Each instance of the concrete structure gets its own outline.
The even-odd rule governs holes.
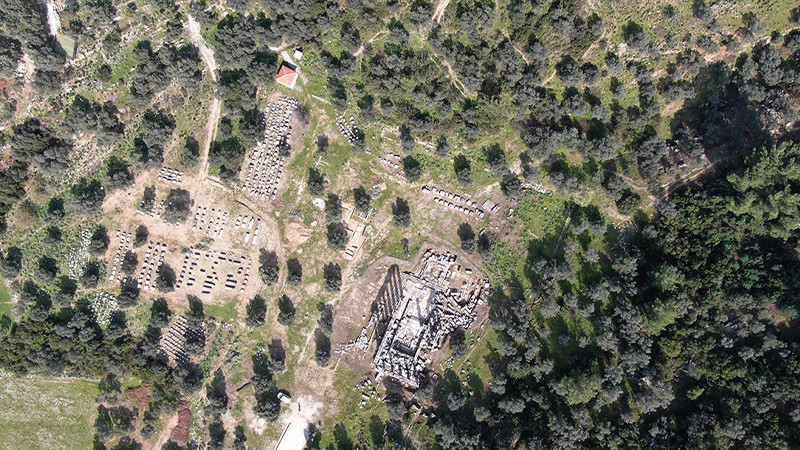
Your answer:
[[[352,260],[365,243],[367,237],[366,232],[366,226],[357,220],[359,217],[355,212],[355,208],[348,204],[342,204],[343,214],[343,218],[342,220],[346,228],[348,237],[348,241],[343,251],[345,259]]]

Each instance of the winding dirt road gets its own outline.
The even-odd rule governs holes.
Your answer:
[[[217,65],[214,56],[214,52],[208,46],[201,34],[199,24],[191,15],[188,15],[188,29],[192,43],[198,47],[200,52],[201,57],[205,62],[208,67],[212,78],[215,82],[218,81],[217,72]]]
[[[432,16],[432,21],[440,23],[444,13],[446,9],[450,2],[450,0],[440,0],[436,7],[434,12]]]
[[[208,120],[206,126],[206,138],[203,145],[198,176],[201,179],[206,179],[208,172],[208,158],[211,145],[215,139],[221,112],[221,101],[216,96],[216,91],[211,103]]]
[[[154,445],[150,448],[154,450],[160,449],[166,444],[169,439],[171,435],[173,430],[178,423],[179,415],[176,413],[169,418],[164,427],[158,439]]]
[[[208,171],[208,158],[210,147],[214,140],[216,135],[221,112],[221,101],[218,97],[216,88],[215,86],[213,96],[209,110],[209,117],[205,128],[206,132],[206,138],[203,144],[198,174],[198,178],[202,181],[207,177]],[[201,57],[206,64],[212,79],[215,83],[218,81],[217,66],[213,51],[208,46],[201,34],[198,22],[190,15],[188,15],[188,26],[191,42],[198,47]]]

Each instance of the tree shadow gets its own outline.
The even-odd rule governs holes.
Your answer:
[[[751,101],[746,94],[730,82],[729,74],[724,63],[715,63],[702,68],[693,81],[697,94],[693,99],[687,99],[683,108],[677,111],[670,123],[670,129],[673,134],[686,124],[693,124],[693,128],[702,139],[706,158],[712,163],[739,153],[768,138],[758,113],[751,105]]]
[[[373,446],[384,445],[384,434],[385,426],[383,422],[380,417],[376,415],[372,415],[370,419],[369,425],[369,429],[372,442]]]
[[[479,376],[473,372],[469,372],[467,379],[467,384],[474,393],[473,399],[480,401],[483,397],[485,390],[485,386],[483,382]]]
[[[534,270],[534,265],[539,259],[552,260],[557,259],[557,245],[559,241],[559,236],[554,234],[550,234],[538,239],[533,239],[528,242],[527,257],[526,263],[524,269],[524,273],[526,277],[534,287],[541,280],[542,276]]]
[[[4,314],[0,314],[0,330],[10,330],[13,323],[13,321],[8,315]]]
[[[344,424],[340,422],[334,428],[333,433],[336,447],[336,450],[352,450],[355,448],[354,444],[352,440],[348,434],[347,430]],[[331,449],[331,446],[327,447]]]
[[[251,361],[252,359],[253,370],[256,375],[266,375],[271,377],[272,373],[270,364],[268,359],[265,354],[261,353],[256,353],[252,355]]]
[[[269,344],[268,343],[268,348],[270,353],[270,357],[274,360],[279,361],[284,361],[285,363],[286,357],[286,353],[281,340],[277,338],[273,338]]]
[[[563,334],[569,334],[569,329],[567,324],[562,315],[558,315],[545,321],[545,326],[549,329],[549,334],[544,340],[545,345],[542,349],[542,354],[552,359],[555,363],[557,368],[562,368],[574,359],[572,357],[576,346],[574,341],[566,346],[559,342],[559,337]]]

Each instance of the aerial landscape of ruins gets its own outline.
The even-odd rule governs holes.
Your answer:
[[[0,439],[0,449],[375,449],[556,448],[797,448],[800,435],[800,6],[781,0],[606,1],[562,0],[191,0],[0,0]]]

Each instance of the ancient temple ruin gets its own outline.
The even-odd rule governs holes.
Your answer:
[[[376,299],[376,307],[371,322],[384,331],[372,364],[377,379],[389,377],[410,388],[418,388],[420,374],[430,362],[430,353],[440,349],[449,334],[457,328],[468,329],[476,319],[476,308],[487,300],[489,292],[488,278],[472,277],[472,269],[463,269],[457,261],[457,256],[448,252],[440,253],[429,250],[423,256],[420,269],[415,273],[401,271],[397,265],[391,266]]]

